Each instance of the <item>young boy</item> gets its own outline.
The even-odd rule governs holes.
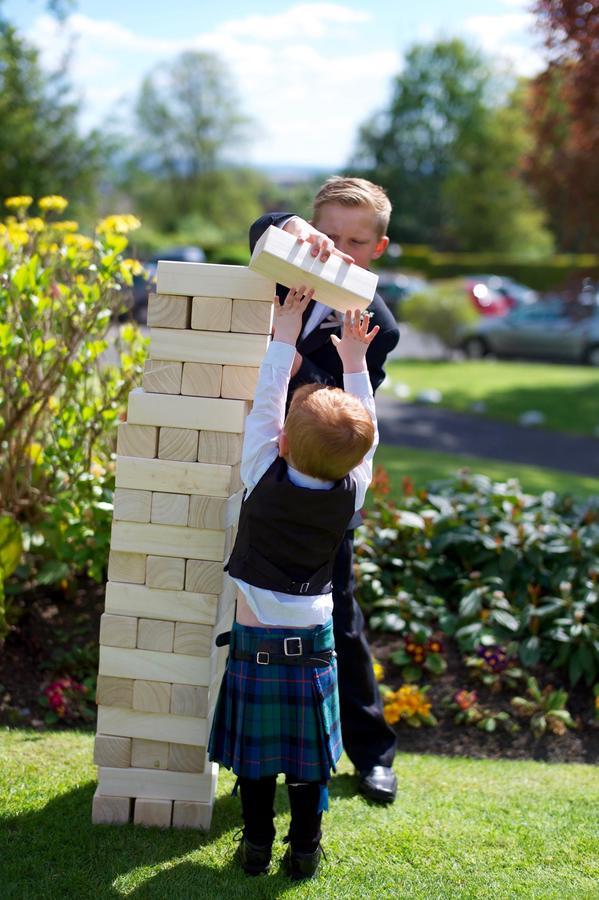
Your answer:
[[[391,767],[395,750],[395,735],[384,719],[378,686],[373,674],[370,650],[364,632],[364,618],[354,596],[353,555],[353,529],[361,520],[358,515],[350,524],[335,561],[333,576],[333,619],[338,668],[342,731],[344,748],[359,774],[358,789],[370,800],[382,803],[392,802],[396,797],[397,783]],[[324,260],[333,252],[366,268],[384,254],[389,242],[386,235],[391,209],[390,201],[382,188],[364,179],[333,177],[324,182],[315,197],[313,213],[310,223],[289,213],[270,213],[257,220],[250,229],[250,246],[252,250],[264,230],[273,224],[312,244],[312,254]],[[290,395],[302,384],[315,382],[342,387],[343,375],[341,362],[329,337],[337,332],[338,320],[333,311],[313,300],[306,312],[292,368]],[[399,330],[393,316],[380,296],[376,295],[368,309],[372,324],[379,326],[379,332],[368,348],[366,360],[373,392],[379,387],[385,377],[384,364],[388,354],[398,342]]]
[[[332,566],[337,550],[355,510],[361,508],[372,474],[372,459],[377,442],[375,409],[364,356],[379,329],[368,330],[368,318],[357,311],[345,315],[342,339],[333,338],[344,371],[345,391],[316,384],[304,386],[295,393],[286,418],[285,411],[289,380],[303,317],[314,291],[291,289],[283,306],[275,302],[273,338],[261,367],[253,409],[247,420],[241,471],[246,493],[240,515],[238,535],[227,566],[239,589],[236,617],[230,637],[229,659],[222,682],[209,741],[209,756],[238,775],[244,825],[238,856],[244,871],[254,875],[268,871],[275,832],[273,807],[277,773],[286,774],[291,814],[285,865],[294,880],[314,876],[320,860],[321,817],[328,804],[327,781],[342,751],[332,619]]]

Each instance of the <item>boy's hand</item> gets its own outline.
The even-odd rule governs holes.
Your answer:
[[[319,257],[320,261],[325,262],[333,254],[340,257],[347,263],[354,263],[354,258],[348,254],[342,252],[337,249],[331,239],[325,234],[319,231],[309,223],[297,216],[294,216],[285,223],[282,229],[295,236],[300,243],[307,242],[312,244],[311,255],[314,257]]]
[[[283,306],[275,299],[274,311],[273,339],[282,342],[295,346],[302,327],[302,316],[314,294],[314,288],[307,289],[302,285],[297,288],[290,288]]]
[[[344,374],[349,374],[367,371],[367,366],[365,360],[366,353],[372,341],[381,329],[376,325],[368,332],[370,317],[367,313],[362,314],[359,309],[352,311],[347,311],[344,318],[342,338],[331,334],[331,338],[343,363]]]

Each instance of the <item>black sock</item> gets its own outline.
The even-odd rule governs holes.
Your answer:
[[[253,844],[259,846],[268,846],[272,844],[275,834],[273,821],[275,815],[273,806],[276,787],[276,775],[257,779],[252,779],[244,777],[239,777],[239,784],[244,825],[244,836]]]
[[[322,813],[318,811],[320,799],[320,784],[316,782],[293,782],[288,784],[289,799],[291,814],[291,822],[289,834],[291,849],[301,853],[312,853],[317,849],[321,836],[321,825]]]

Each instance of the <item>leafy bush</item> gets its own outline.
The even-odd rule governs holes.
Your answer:
[[[115,426],[124,409],[128,393],[141,374],[146,344],[135,327],[128,324],[109,334],[114,315],[121,307],[121,288],[130,284],[137,264],[122,255],[127,245],[126,234],[140,223],[131,216],[110,216],[99,223],[92,238],[79,233],[77,223],[52,218],[63,212],[68,202],[59,196],[39,199],[40,216],[27,216],[31,197],[14,197],[5,202],[13,212],[0,226],[0,477],[0,511],[22,528],[25,556],[15,573],[21,581],[51,583],[83,571],[98,580],[103,577],[109,534],[112,493]],[[119,365],[108,365],[100,359],[111,343]],[[0,614],[0,632],[5,624]]]
[[[479,647],[495,647],[515,643],[519,660],[526,669],[541,664],[558,671],[574,686],[581,678],[590,686],[599,674],[599,497],[583,503],[548,492],[538,497],[524,494],[517,482],[493,483],[488,477],[462,472],[454,479],[430,485],[428,490],[416,494],[408,481],[403,502],[397,507],[379,493],[357,534],[357,565],[359,572],[359,600],[369,615],[371,627],[410,635],[417,642],[423,644],[439,630],[456,641],[462,654],[470,654]]]
[[[449,347],[456,345],[464,327],[478,320],[479,316],[461,280],[434,283],[426,290],[415,293],[402,302],[402,318],[420,331],[433,335]]]

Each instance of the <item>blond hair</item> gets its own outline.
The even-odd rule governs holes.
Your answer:
[[[363,207],[370,208],[376,215],[378,237],[385,235],[388,228],[392,207],[389,198],[383,188],[363,178],[357,178],[334,176],[325,181],[316,194],[313,205],[313,220],[317,219],[318,213],[323,205],[330,202],[335,202],[347,207]]]
[[[284,431],[288,440],[291,464],[304,474],[325,480],[339,480],[349,473],[363,458],[372,445],[374,438],[374,427],[371,417],[359,399],[343,390],[318,384],[306,384],[298,388],[294,393],[284,425]]]

